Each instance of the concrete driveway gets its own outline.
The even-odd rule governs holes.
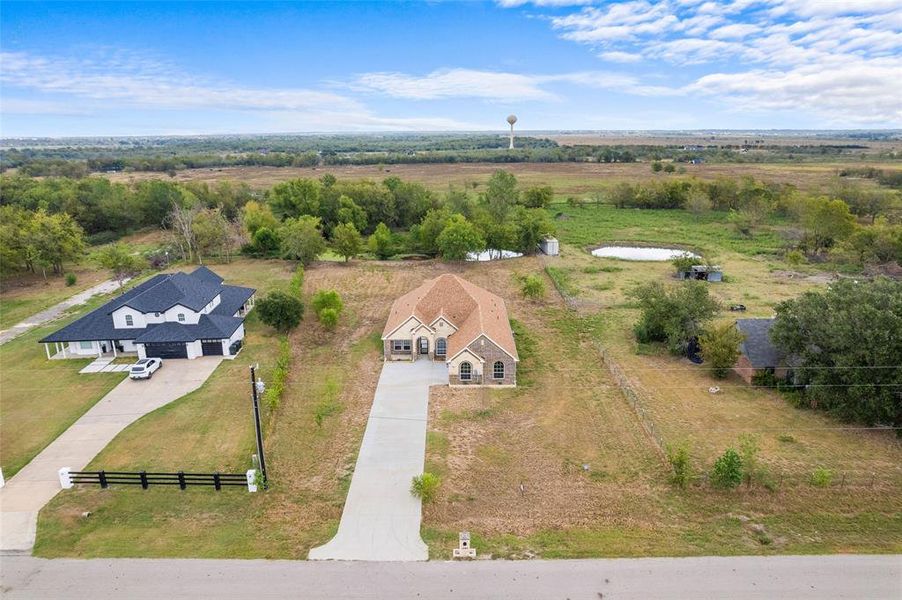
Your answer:
[[[58,472],[63,466],[80,471],[124,428],[142,416],[200,387],[222,361],[222,357],[204,357],[193,360],[168,360],[149,380],[139,381],[125,380],[113,389],[11,479],[0,490],[0,553],[30,552],[34,544],[38,512],[60,491]]]
[[[412,561],[428,559],[428,548],[420,537],[421,502],[410,494],[411,479],[423,471],[425,456],[425,440],[430,386],[449,383],[446,364],[422,359],[413,363],[385,362],[379,379],[369,419],[336,536],[326,544],[310,550],[309,558],[315,560]]]

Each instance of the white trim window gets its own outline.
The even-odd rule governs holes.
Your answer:
[[[177,318],[179,322],[185,322],[185,320],[186,318],[184,313],[178,313]]]
[[[472,363],[465,361],[460,364],[459,369],[459,377],[461,381],[468,381],[472,380]]]
[[[125,314],[125,322],[126,326],[130,327],[134,326],[134,323],[133,316],[129,314]]]
[[[392,352],[411,352],[411,348],[412,348],[410,340],[392,340]]]
[[[493,365],[493,378],[497,380],[504,379],[505,373],[505,367],[503,361],[496,361]]]
[[[436,356],[445,356],[447,352],[447,342],[446,338],[439,338],[436,340],[435,351]]]
[[[80,349],[86,350],[90,350],[94,348],[94,343],[91,341],[80,341],[79,344]]]

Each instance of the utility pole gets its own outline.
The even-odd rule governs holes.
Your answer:
[[[254,417],[256,434],[256,438],[259,466],[262,474],[263,482],[263,488],[267,490],[268,482],[264,452],[257,388],[257,382],[255,372],[255,365],[250,367]]]

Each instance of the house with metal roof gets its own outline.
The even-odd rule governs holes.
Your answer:
[[[254,307],[254,288],[225,285],[221,277],[206,267],[202,266],[189,273],[158,274],[93,311],[40,340],[45,346],[48,358],[78,358],[135,353],[139,358],[194,358],[207,355],[235,356],[240,349],[244,335],[244,317]]]
[[[441,361],[447,363],[450,385],[476,385],[515,386],[518,355],[505,304],[500,297],[453,274],[446,274],[427,281],[420,286],[395,300],[382,335],[385,360],[412,360],[423,359]]]
[[[737,329],[745,335],[744,339],[740,344],[740,356],[733,370],[747,382],[751,384],[754,376],[759,374],[768,372],[779,378],[786,378],[789,373],[789,367],[786,354],[773,343],[770,337],[770,331],[775,321],[773,318],[754,318],[750,319],[737,319],[736,324]]]

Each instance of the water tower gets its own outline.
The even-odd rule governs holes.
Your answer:
[[[514,125],[517,121],[517,116],[512,114],[507,117],[507,121],[510,126],[510,140],[509,149],[514,149]]]

